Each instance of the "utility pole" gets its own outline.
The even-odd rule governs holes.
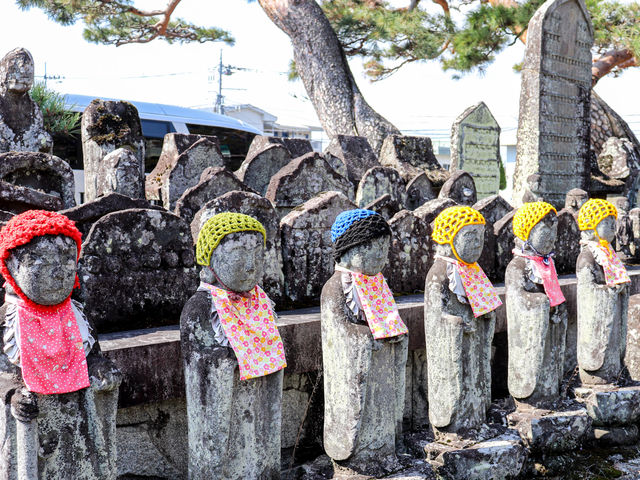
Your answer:
[[[47,65],[45,61],[44,68],[44,78],[43,76],[45,88],[47,87],[47,80],[62,80],[66,77],[59,75],[48,75],[47,72]]]
[[[215,108],[216,113],[224,114],[224,109],[222,91],[222,76],[223,72],[222,53],[222,48],[220,51],[220,55],[218,71],[219,82]]]

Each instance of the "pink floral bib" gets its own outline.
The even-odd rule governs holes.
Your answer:
[[[536,275],[542,279],[545,292],[550,302],[550,307],[554,307],[565,302],[566,300],[561,290],[553,258],[549,257],[547,264],[541,256],[528,256],[514,249],[513,254],[532,260],[534,266]]]
[[[351,271],[343,270],[351,274],[355,288],[368,324],[372,334],[375,339],[389,338],[408,333],[408,329],[400,317],[397,305],[390,289],[382,273],[373,276],[369,276]]]
[[[502,303],[494,287],[480,266],[476,263],[469,265],[459,261],[440,256],[438,257],[453,264],[456,268],[461,278],[467,299],[472,309],[475,319],[497,309]]]
[[[612,249],[608,243],[606,246],[595,242],[588,242],[589,247],[593,250],[603,252],[599,255],[594,251],[594,257],[596,261],[603,269],[605,276],[606,284],[609,286],[631,282],[626,269],[613,249]]]
[[[270,301],[265,292],[257,284],[252,291],[249,299],[211,285],[204,284],[205,288],[209,289],[222,326],[231,346],[235,353],[238,361],[241,381],[263,376],[279,371],[287,366],[284,352],[283,343],[275,323],[274,315]]]
[[[23,379],[29,391],[43,394],[59,394],[73,392],[90,386],[82,337],[69,298],[56,309],[39,310],[18,299],[18,325],[20,336],[20,359]]]

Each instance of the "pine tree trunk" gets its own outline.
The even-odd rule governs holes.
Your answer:
[[[399,130],[369,106],[363,97],[356,83],[336,34],[319,5],[313,0],[259,0],[260,4],[271,20],[290,37],[293,45],[296,69],[314,106],[321,123],[330,138],[340,135],[357,135],[367,138],[373,149],[378,153],[385,137],[390,134],[400,134]]]

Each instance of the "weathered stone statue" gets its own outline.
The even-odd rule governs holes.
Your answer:
[[[437,244],[435,261],[426,278],[425,293],[425,330],[427,351],[429,408],[429,419],[437,434],[453,433],[463,437],[470,436],[486,421],[486,414],[491,401],[491,346],[495,325],[495,310],[502,304],[492,285],[477,262],[483,250],[485,218],[471,207],[457,206],[444,209],[434,221],[433,239]]]
[[[514,255],[506,270],[505,276],[509,355],[508,384],[509,390],[517,403],[538,408],[550,408],[559,397],[559,390],[562,379],[567,323],[567,313],[564,296],[561,292],[552,256],[557,232],[556,209],[546,202],[531,202],[523,205],[513,218],[513,230],[516,237]]]
[[[255,479],[266,480],[280,479],[281,412],[283,373],[286,364],[282,340],[276,326],[273,304],[258,284],[262,279],[264,269],[265,227],[255,219],[243,214],[226,212],[215,215],[205,223],[199,233],[196,248],[197,263],[202,266],[200,287],[185,305],[181,317],[181,343],[184,362],[188,418],[189,457],[188,467],[190,480],[226,479],[231,480]]]
[[[625,352],[630,279],[624,266],[609,243],[615,239],[617,211],[614,205],[603,199],[591,199],[581,207],[578,217],[578,225],[582,232],[581,251],[576,264],[577,284],[577,314],[578,336],[577,348],[580,377],[583,384],[602,384],[615,383],[622,378],[622,361]]]
[[[37,104],[30,98],[29,91],[34,81],[34,64],[32,56],[26,49],[16,48],[5,55],[0,62],[0,152],[17,151],[50,152],[52,145],[51,137],[43,128],[43,116]]]
[[[406,365],[408,350],[408,330],[400,318],[394,298],[381,272],[387,260],[391,233],[389,226],[381,215],[369,210],[359,209],[345,211],[338,215],[331,230],[336,266],[335,273],[324,285],[321,296],[321,312],[325,405],[324,432],[324,450],[334,460],[336,469],[343,468],[359,474],[380,475],[400,468],[396,455],[396,447],[401,445],[402,423],[404,405]]]
[[[70,299],[72,290],[78,283],[76,264],[81,249],[81,234],[67,217],[53,212],[30,210],[11,219],[0,232],[0,270],[6,281],[5,303],[0,310],[4,328],[0,358],[0,393],[6,404],[0,419],[0,441],[3,446],[0,461],[0,480],[24,479],[115,479],[117,475],[115,430],[118,390],[122,375],[112,363],[101,355],[99,345],[80,304]]]

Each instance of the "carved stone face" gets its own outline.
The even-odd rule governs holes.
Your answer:
[[[34,75],[34,65],[33,60],[29,52],[23,49],[15,49],[7,54],[2,60],[0,68],[0,80],[7,91],[18,93],[25,93],[30,89],[33,83]]]
[[[13,278],[20,289],[30,300],[39,305],[56,305],[62,302],[71,294],[75,282],[77,263],[77,247],[75,241],[68,237],[61,235],[48,235],[34,239],[26,245],[13,249],[7,261],[7,267]]]
[[[616,218],[610,215],[600,221],[596,228],[596,230],[601,239],[605,240],[610,243],[615,239],[616,223]]]
[[[388,259],[388,254],[390,246],[390,238],[387,234],[362,244],[353,247],[343,254],[338,264],[342,267],[355,272],[370,276],[376,275],[382,271]]]
[[[222,284],[232,291],[240,293],[249,291],[262,281],[264,270],[264,240],[262,234],[255,232],[239,232],[226,235],[212,254],[210,265]]]
[[[556,215],[554,212],[550,212],[531,229],[529,236],[529,242],[537,252],[543,255],[546,255],[552,252],[554,248],[557,235],[557,226],[558,224]]]
[[[475,263],[480,258],[484,245],[484,239],[485,225],[466,225],[460,229],[454,238],[453,245],[457,254],[461,260],[467,263]]]

